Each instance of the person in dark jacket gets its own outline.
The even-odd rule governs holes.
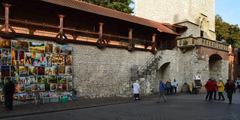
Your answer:
[[[4,102],[6,110],[12,110],[13,108],[13,95],[15,92],[15,85],[11,80],[9,81],[5,84],[3,89],[4,95]]]
[[[235,90],[235,83],[234,85],[233,81],[229,80],[227,80],[227,83],[225,85],[225,91],[227,92],[227,96],[229,100],[229,104],[232,104],[232,97],[233,93]]]

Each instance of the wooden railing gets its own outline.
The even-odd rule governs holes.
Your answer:
[[[189,37],[185,38],[181,38],[177,40],[177,46],[180,48],[188,47],[201,46],[212,48],[221,50],[226,51],[228,51],[228,44],[219,42],[219,41],[210,40],[205,38],[199,38],[201,37],[196,38],[192,37]]]

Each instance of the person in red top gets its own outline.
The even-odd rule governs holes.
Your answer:
[[[205,100],[211,101],[212,99],[213,91],[215,90],[214,83],[210,77],[205,85],[206,91],[207,89],[207,94],[205,98]]]
[[[229,104],[233,103],[232,102],[232,97],[233,93],[235,90],[235,83],[234,85],[233,81],[229,80],[227,80],[227,83],[225,85],[225,91],[227,92],[227,96],[229,100]]]

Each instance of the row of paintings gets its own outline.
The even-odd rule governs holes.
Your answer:
[[[18,50],[34,52],[45,53],[57,53],[67,55],[71,55],[72,53],[72,47],[71,47],[67,45],[61,45],[55,44],[48,42],[40,42],[42,41],[36,42],[29,42],[26,40],[12,40],[0,39],[0,48],[12,48]]]
[[[10,80],[14,81],[16,85],[16,92],[31,91],[39,91],[52,90],[50,91],[59,90],[70,90],[72,88],[73,84],[73,80],[72,76],[30,76],[26,77],[8,77],[4,79],[0,79],[1,81],[2,82]]]
[[[72,89],[72,85],[70,84],[57,84],[51,83],[47,85],[45,84],[16,84],[16,88],[15,89],[17,90],[15,90],[17,93],[26,92],[43,91],[67,91]]]
[[[0,72],[2,77],[15,76],[21,76],[38,75],[72,75],[73,69],[72,71],[72,66],[59,66],[43,67],[26,66],[1,66]]]
[[[0,49],[0,65],[21,65],[30,66],[28,65],[37,66],[44,66],[61,65],[72,65],[73,62],[72,55],[69,55],[45,53],[27,52],[19,50],[13,49]]]
[[[6,81],[11,80],[15,82],[15,83],[22,84],[41,84],[50,83],[65,84],[68,82],[72,82],[73,81],[73,77],[70,75],[66,76],[35,76],[19,77],[5,77],[4,79],[0,79],[2,81]]]

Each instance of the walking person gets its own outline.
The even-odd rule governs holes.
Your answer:
[[[206,102],[207,100],[210,101],[212,100],[213,90],[214,92],[213,81],[211,79],[210,77],[205,85],[206,91],[207,89],[207,94],[205,98]]]
[[[173,89],[173,91],[176,95],[177,91],[178,83],[176,80],[175,78],[171,84],[171,85]]]
[[[6,110],[12,110],[13,108],[13,95],[15,92],[15,85],[10,79],[4,86],[3,90],[4,94],[4,102]]]
[[[158,104],[161,100],[162,98],[164,102],[167,102],[167,99],[165,95],[166,91],[166,85],[161,81],[163,80],[160,80],[159,87],[159,97],[157,102]]]
[[[137,79],[135,83],[134,82],[132,87],[133,87],[134,100],[137,101],[135,100],[140,100],[140,87],[139,82]]]
[[[233,81],[229,80],[227,80],[227,83],[225,85],[225,91],[227,92],[227,96],[229,100],[229,104],[232,104],[232,97],[233,93],[235,90],[235,83],[234,85]]]
[[[224,94],[223,96],[224,88],[224,84],[222,80],[221,80],[217,83],[218,91],[218,100],[220,100],[224,101],[225,99]]]

